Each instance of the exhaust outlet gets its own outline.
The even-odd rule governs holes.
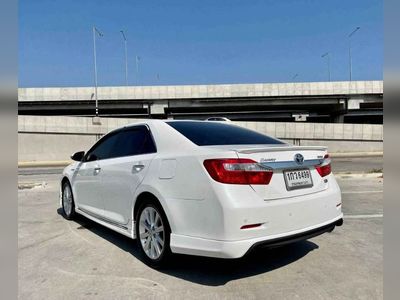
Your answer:
[[[337,221],[335,225],[336,226],[342,226],[343,224],[343,219],[341,219]]]

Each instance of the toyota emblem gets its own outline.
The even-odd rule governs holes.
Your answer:
[[[303,164],[304,158],[304,156],[302,154],[298,153],[294,156],[294,161],[298,164]]]

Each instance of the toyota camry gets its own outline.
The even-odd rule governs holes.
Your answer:
[[[76,214],[82,215],[117,232],[136,240],[146,262],[153,266],[161,266],[175,253],[224,258],[240,258],[256,246],[277,246],[313,237],[342,225],[341,198],[340,190],[331,171],[331,160],[325,147],[294,146],[269,136],[225,122],[193,121],[172,121],[150,120],[114,130],[104,136],[86,152],[80,151],[70,157],[75,161],[64,169],[60,187],[60,203],[65,219],[73,219]]]

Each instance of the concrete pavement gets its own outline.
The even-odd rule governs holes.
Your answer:
[[[19,299],[26,299],[93,299],[221,299],[294,299],[382,299],[383,223],[383,178],[350,178],[337,180],[342,189],[345,224],[334,231],[306,241],[271,250],[259,250],[239,260],[223,260],[180,255],[175,257],[170,268],[160,271],[151,269],[142,262],[135,242],[84,218],[79,218],[75,221],[67,221],[61,216],[58,201],[58,174],[19,175],[19,182],[41,182],[46,184],[19,190],[18,204],[19,214],[18,239],[19,273]]]

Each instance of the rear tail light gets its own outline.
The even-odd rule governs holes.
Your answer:
[[[324,160],[322,164],[318,166],[316,166],[316,170],[317,170],[321,177],[324,177],[330,174],[331,174],[331,160],[328,154],[327,153],[324,157]]]
[[[259,184],[266,185],[270,182],[273,172],[269,169],[267,169],[256,162],[250,159],[210,159],[204,161],[204,165],[207,171],[212,178],[217,181],[222,183],[233,184],[250,184],[254,185]]]

